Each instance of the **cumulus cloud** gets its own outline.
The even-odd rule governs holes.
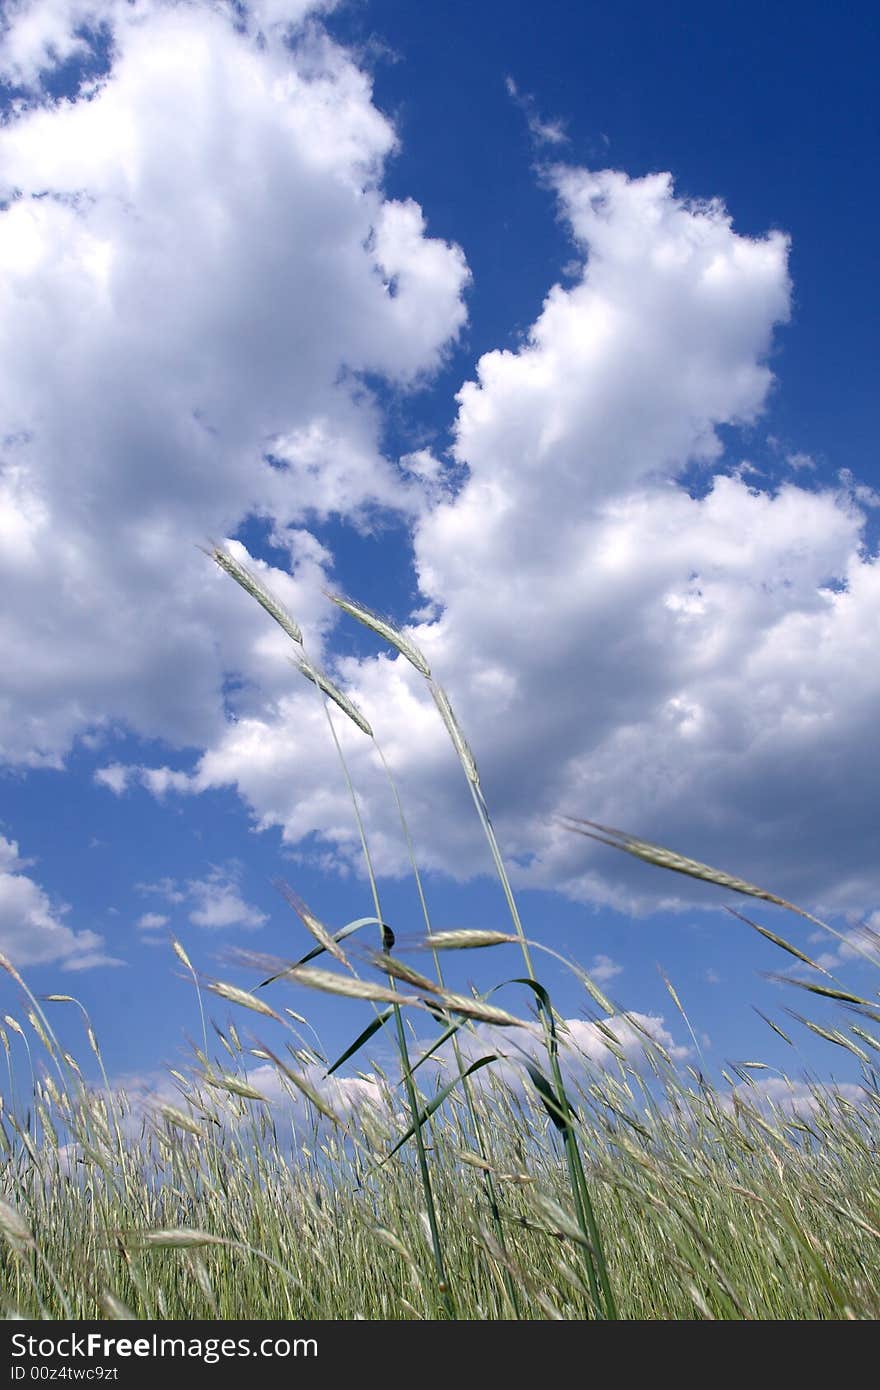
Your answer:
[[[750,1108],[755,1107],[787,1120],[792,1117],[809,1120],[814,1114],[851,1107],[865,1106],[868,1094],[865,1087],[850,1083],[836,1083],[825,1085],[781,1077],[772,1077],[758,1079],[719,1096],[719,1100],[724,1109],[735,1112],[740,1101]]]
[[[574,1102],[580,1086],[587,1087],[603,1070],[616,1069],[622,1059],[635,1069],[644,1064],[646,1052],[656,1043],[676,1060],[690,1056],[689,1049],[676,1045],[661,1016],[633,1013],[610,1018],[601,1026],[578,1019],[559,1021],[560,1060],[564,1081]],[[327,1076],[324,1067],[301,1056],[295,1069],[304,1082],[339,1119],[365,1125],[387,1138],[408,1124],[399,1089],[377,1072]],[[497,1061],[472,1076],[476,1086],[504,1085],[515,1095],[535,1101],[534,1088],[526,1066],[530,1063],[546,1068],[546,1046],[539,1026],[503,1030],[481,1024],[459,1034],[461,1054],[468,1061],[494,1052]],[[276,1113],[276,1119],[289,1121],[293,1135],[306,1136],[324,1122],[301,1091],[270,1062],[257,1061],[263,1046],[242,1057],[239,1078],[258,1092]],[[150,1116],[161,1125],[163,1103],[181,1109],[181,1088],[169,1077],[157,1072],[119,1077],[115,1087],[126,1096],[126,1128],[134,1135],[144,1116]],[[212,1086],[194,1074],[199,1100],[194,1119],[207,1114],[235,1129],[248,1105],[221,1085]],[[433,1065],[449,1077],[456,1064],[448,1042],[433,1054]]]
[[[880,752],[872,732],[880,679],[873,653],[880,637],[878,565],[864,547],[864,512],[851,487],[755,486],[747,470],[724,466],[722,428],[754,422],[774,381],[768,363],[774,328],[788,318],[790,290],[785,236],[744,237],[720,202],[694,203],[676,197],[669,175],[642,178],[561,166],[548,173],[583,264],[572,287],[554,286],[522,347],[485,354],[459,393],[454,452],[466,481],[414,521],[414,557],[424,605],[410,632],[448,688],[478,757],[485,787],[519,882],[631,910],[711,898],[688,880],[659,873],[556,828],[554,815],[568,812],[620,826],[828,910],[872,907],[880,891],[871,831]],[[446,737],[419,678],[402,657],[340,664],[399,777],[422,860],[464,878],[488,865]],[[331,748],[322,753],[314,699],[293,689],[271,708],[228,728],[202,759],[197,775],[205,786],[235,784],[263,825],[278,824],[292,842],[317,826],[339,852],[355,841]],[[407,872],[392,802],[364,739],[352,734],[351,754],[383,869]],[[689,489],[679,478],[702,467],[702,485]]]
[[[359,1076],[326,1076],[321,1066],[309,1064],[300,1067],[299,1074],[341,1120],[346,1120],[354,1116],[366,1117],[368,1112],[385,1127],[389,1127],[395,1116],[395,1111],[387,1085],[372,1073]],[[289,1113],[293,1112],[301,1127],[314,1125],[315,1114],[302,1094],[291,1084],[286,1082],[274,1065],[267,1063],[248,1070],[248,1081],[272,1102]]]
[[[237,604],[192,542],[231,533],[249,517],[263,518],[293,577],[273,576],[318,640],[328,619],[318,600],[330,559],[308,532],[307,519],[339,514],[365,526],[374,510],[393,506],[409,516],[424,505],[420,481],[383,458],[378,443],[381,421],[366,375],[407,391],[438,366],[464,322],[465,261],[458,248],[431,238],[417,203],[386,199],[380,181],[396,133],[372,102],[369,79],[316,23],[289,30],[319,5],[269,0],[253,6],[32,0],[9,9],[0,43],[0,67],[31,90],[0,128],[0,345],[8,365],[0,391],[0,567],[6,600],[2,639],[9,679],[0,711],[0,754],[7,762],[59,766],[76,736],[122,721],[139,733],[197,746],[218,735],[224,723],[223,671],[247,669],[252,678],[277,673],[277,644],[253,628],[247,603]],[[53,101],[39,84],[42,70],[92,53],[98,72],[72,101]]]
[[[688,1046],[676,1043],[673,1036],[666,1027],[663,1016],[629,1012],[605,1020],[602,1025],[582,1020],[568,1020],[566,1024],[567,1044],[573,1055],[605,1068],[610,1067],[616,1051],[630,1062],[638,1062],[654,1043],[663,1048],[673,1060],[686,1060],[692,1053]]]
[[[718,203],[695,206],[675,198],[669,174],[629,180],[624,174],[559,167],[549,174],[576,246],[588,255],[580,281],[572,289],[552,288],[522,350],[489,352],[479,361],[478,378],[460,391],[456,454],[471,469],[471,508],[478,485],[490,482],[519,503],[535,498],[538,487],[549,487],[555,522],[563,499],[582,504],[622,493],[652,473],[676,473],[692,460],[714,461],[722,452],[716,426],[753,419],[763,403],[772,377],[764,362],[773,326],[788,317],[787,240],[779,233],[757,241],[735,235],[729,216]],[[490,537],[498,528],[498,506],[490,510]]]
[[[0,76],[14,88],[39,94],[41,83],[46,74],[73,60],[87,63],[92,56],[95,38],[108,28],[113,32],[127,17],[126,11],[132,12],[137,19],[144,20],[161,5],[162,0],[39,0],[9,0],[0,19]],[[246,13],[254,32],[288,31],[302,24],[308,16],[334,9],[339,0],[249,0]],[[227,0],[221,0],[215,8],[233,18],[237,7]]]
[[[327,1119],[315,1110],[302,1092],[271,1063],[253,1061],[244,1053],[235,1077],[261,1095],[262,1101],[247,1100],[220,1085],[211,1085],[199,1071],[191,1073],[192,1090],[184,1089],[175,1078],[157,1071],[122,1074],[113,1079],[112,1092],[123,1134],[136,1144],[142,1139],[145,1120],[162,1131],[169,1126],[179,1132],[178,1117],[183,1114],[218,1137],[224,1129],[233,1136],[249,1118],[253,1108],[261,1109],[268,1102],[276,1125],[276,1138],[282,1148],[291,1137],[302,1142],[314,1135],[316,1125],[326,1131],[329,1127]],[[296,1068],[303,1081],[342,1122],[354,1121],[356,1127],[366,1127],[385,1139],[404,1123],[389,1085],[373,1074],[327,1077],[319,1065],[303,1061]],[[75,1141],[62,1150],[62,1170],[71,1175],[82,1150]]]
[[[188,919],[193,925],[210,929],[237,927],[255,929],[263,925],[267,919],[266,915],[243,898],[241,887],[242,868],[236,861],[226,865],[213,866],[204,877],[190,879],[181,884],[170,878],[164,878],[154,883],[142,883],[137,886],[140,893],[157,895],[170,904],[175,906],[188,905]],[[165,924],[168,920],[167,916],[150,912],[140,918],[138,925],[149,930]]]
[[[667,1028],[663,1016],[630,1011],[612,1016],[599,1023],[578,1018],[561,1019],[558,1024],[559,1061],[564,1082],[574,1102],[578,1093],[596,1079],[597,1073],[616,1070],[623,1061],[633,1070],[641,1070],[655,1045],[676,1063],[692,1056],[691,1048],[677,1043]],[[460,1053],[469,1063],[492,1054],[496,1060],[473,1077],[477,1085],[491,1086],[500,1081],[514,1092],[534,1097],[533,1083],[529,1073],[530,1066],[546,1071],[548,1065],[544,1032],[537,1022],[518,1028],[501,1028],[481,1023],[459,1034]],[[445,1044],[433,1054],[435,1064],[451,1075],[457,1068],[451,1046]]]
[[[17,968],[58,962],[64,970],[76,971],[100,965],[120,965],[124,963],[105,954],[103,937],[90,930],[75,931],[62,921],[70,910],[65,904],[53,903],[44,889],[24,871],[32,865],[32,861],[20,858],[18,843],[0,835],[0,950]]]
[[[33,90],[1,130],[0,337],[9,366],[1,385],[0,566],[7,603],[2,635],[7,690],[0,708],[0,742],[5,760],[59,766],[74,738],[119,724],[204,752],[190,773],[109,762],[96,776],[117,795],[136,782],[160,796],[235,785],[261,827],[278,825],[291,845],[316,833],[343,868],[358,851],[351,813],[315,690],[291,680],[284,637],[190,546],[194,537],[231,535],[248,516],[264,521],[279,560],[256,568],[303,623],[313,656],[332,658],[330,609],[320,599],[333,559],[308,530],[310,518],[342,515],[360,525],[390,508],[409,522],[420,598],[411,633],[448,689],[477,754],[487,795],[518,882],[636,911],[703,893],[556,828],[559,811],[616,824],[825,909],[875,910],[880,891],[871,827],[878,772],[880,577],[864,539],[869,493],[850,477],[823,487],[806,467],[777,487],[724,454],[731,428],[753,425],[769,398],[774,333],[791,308],[785,235],[742,236],[722,203],[681,199],[666,173],[640,178],[560,164],[544,172],[581,264],[571,283],[554,285],[520,347],[486,353],[458,394],[451,471],[424,448],[393,464],[380,451],[381,416],[369,380],[411,390],[438,366],[463,325],[467,269],[460,249],[432,238],[419,206],[383,196],[381,175],[396,138],[352,56],[281,0],[244,8],[42,0],[16,9],[3,39],[6,66]],[[422,862],[463,878],[488,866],[444,730],[419,676],[400,658],[337,660],[336,670],[372,719],[401,788]],[[367,739],[345,731],[379,869],[408,871],[394,804]],[[109,66],[74,103],[47,99],[38,73],[89,40],[92,13],[103,23]]]
[[[0,35],[2,42],[0,49],[0,74],[7,83],[21,89],[27,89],[38,83],[41,74],[76,58],[85,58],[89,51],[89,41],[83,30],[94,29],[99,23],[99,5],[92,0],[56,0],[37,6],[26,0],[11,0],[0,19]]]
[[[646,1052],[655,1042],[677,1061],[690,1055],[689,1049],[676,1044],[661,1016],[632,1013],[609,1018],[601,1026],[581,1019],[562,1020],[559,1026],[560,1060],[565,1083],[573,1088],[594,1078],[596,1073],[616,1067],[620,1058],[636,1068],[644,1063]],[[458,1035],[461,1054],[468,1061],[494,1052],[498,1060],[490,1067],[474,1075],[474,1084],[487,1085],[499,1080],[518,1093],[533,1091],[526,1067],[529,1062],[546,1067],[546,1045],[539,1025],[507,1030],[480,1024]],[[307,1081],[341,1118],[369,1111],[373,1119],[387,1124],[404,1119],[385,1082],[373,1073],[327,1077],[318,1066],[306,1065],[301,1072]],[[279,1104],[301,1103],[301,1096],[285,1084],[274,1067],[268,1064],[248,1070],[248,1078],[266,1097]],[[450,1044],[445,1044],[433,1054],[433,1064],[447,1072],[456,1066]]]

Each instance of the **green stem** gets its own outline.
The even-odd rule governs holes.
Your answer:
[[[546,1016],[543,1006],[538,1005],[559,1106],[568,1121],[565,1130],[565,1147],[571,1189],[580,1228],[589,1248],[583,1247],[584,1261],[596,1310],[601,1314],[603,1303],[599,1295],[599,1284],[604,1296],[604,1317],[616,1319],[617,1313],[600,1234],[589,1192],[558,1062],[556,1044],[550,1020]],[[465,768],[473,800],[487,840],[518,939],[529,979],[536,980],[530,949],[491,820],[481,789]]]
[[[420,1106],[411,1066],[400,1007],[393,1004],[395,1027],[405,1087],[414,1130],[419,1168],[425,1201],[438,1286],[448,1318],[454,1320],[456,1316],[455,1307],[450,1291],[421,1125],[419,1124]],[[352,801],[376,916],[380,923],[384,921],[381,909],[377,883],[356,793],[331,715],[325,698],[324,708]],[[390,942],[382,928],[383,950],[390,952]],[[396,993],[396,981],[389,975],[389,987]]]
[[[374,739],[375,745],[391,788],[406,843],[427,934],[432,935],[432,924],[412,841],[395,780],[380,745]],[[474,1098],[472,1084],[462,1057],[457,1036],[453,1036],[452,1041],[454,1055],[471,1121],[479,1155],[484,1162],[489,1163],[488,1151]],[[483,1180],[496,1237],[506,1258],[508,1251],[499,1209],[495,1183],[491,1171],[483,1169]],[[509,1268],[503,1265],[502,1275],[506,1291],[516,1318],[521,1318],[520,1304]],[[432,947],[432,956],[440,988],[446,988],[439,952]]]

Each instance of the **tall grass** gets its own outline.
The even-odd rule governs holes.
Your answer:
[[[200,977],[180,942],[173,947],[197,988],[203,1035],[188,1070],[171,1072],[167,1087],[147,1105],[110,1086],[91,1022],[83,1021],[102,1081],[90,1086],[13,964],[1,960],[23,1005],[0,1029],[10,1076],[9,1104],[0,1115],[0,1310],[6,1316],[106,1318],[876,1318],[880,1309],[880,1186],[876,1166],[880,1121],[875,1003],[844,989],[796,946],[740,913],[745,922],[813,972],[795,985],[846,1008],[841,1028],[800,1022],[859,1060],[861,1090],[762,1089],[763,1063],[744,1063],[719,1092],[696,1069],[675,1064],[635,1017],[622,1015],[574,962],[604,1055],[601,1066],[581,1055],[538,973],[535,951],[520,916],[472,753],[447,697],[408,636],[348,599],[338,604],[413,664],[430,689],[465,777],[511,919],[510,932],[435,930],[398,791],[379,747],[409,849],[434,975],[402,958],[387,927],[359,800],[332,718],[335,709],[375,743],[368,719],[307,655],[299,625],[231,554],[215,546],[213,559],[276,620],[295,645],[294,661],[325,708],[358,830],[374,913],[334,933],[289,892],[313,946],[296,962],[243,958],[267,978],[254,990]],[[441,965],[446,951],[517,945],[524,961],[517,1012],[500,1007],[494,996],[450,992]],[[293,985],[369,1002],[375,1016],[339,1058],[331,1060],[288,1000]],[[568,826],[666,869],[714,881],[729,891],[801,910],[736,877],[587,820]],[[209,1038],[202,990],[225,1002],[231,1018]],[[336,1081],[341,1069],[362,1065],[362,1088]],[[76,1003],[67,995],[51,995],[46,1008]],[[12,1065],[25,1049],[26,1079]],[[356,945],[372,932],[375,948]]]
[[[348,1112],[335,1124],[286,1078],[288,1105],[261,1100],[253,1050],[227,1039],[234,1057],[210,1064],[211,1086],[198,1059],[172,1099],[158,1100],[148,1112],[121,1091],[111,1103],[128,1139],[123,1180],[103,1092],[38,1085],[35,1101],[45,1111],[41,1139],[33,1140],[34,1120],[5,1114],[0,1215],[0,1300],[4,1316],[281,1319],[444,1318],[418,1172],[405,1145],[389,1162],[381,1162],[403,1128],[397,1087],[387,1082],[387,1108]],[[763,1101],[757,1089],[744,1084],[731,1100],[655,1058],[660,1080],[625,1062],[589,1081],[572,1098],[619,1315],[625,1318],[875,1318],[880,1312],[880,1193],[877,1176],[880,1098],[869,1086],[859,1102],[817,1090],[799,1110]],[[431,1115],[429,1155],[447,1273],[459,1318],[582,1318],[591,1296],[579,1256],[581,1237],[558,1133],[541,1101],[522,1088],[512,1088],[486,1067],[472,1093],[491,1150],[489,1159],[462,1140],[465,1107],[451,1099]],[[482,1177],[490,1163],[506,1245],[498,1243]],[[280,1047],[279,1059],[302,1076],[303,1061]]]

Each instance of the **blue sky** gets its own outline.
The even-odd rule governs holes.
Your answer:
[[[331,609],[322,591],[344,590],[408,626],[447,689],[471,741],[532,936],[596,969],[613,998],[689,1042],[656,967],[673,979],[713,1068],[732,1056],[850,1077],[849,1058],[793,1025],[797,1054],[763,1026],[752,1004],[779,1019],[803,997],[761,978],[786,960],[721,909],[725,897],[560,831],[560,812],[611,823],[737,873],[828,917],[858,945],[860,924],[880,925],[876,824],[878,661],[876,394],[876,16],[868,5],[463,4],[263,0],[250,6],[38,0],[3,7],[0,225],[2,670],[0,705],[0,945],[38,990],[77,993],[91,1012],[114,1073],[146,1075],[180,1060],[198,1013],[167,942],[173,932],[205,974],[253,982],[221,959],[232,947],[295,956],[308,940],[272,884],[284,877],[333,928],[371,911],[343,780],[314,690],[291,670],[285,638],[195,547],[211,537],[230,541],[299,618],[310,650],[363,707],[399,780],[438,926],[505,926],[504,909],[449,741],[416,674]],[[418,907],[391,799],[365,739],[342,729],[381,877],[383,910],[402,940],[418,938]],[[859,991],[876,990],[875,969],[835,940],[811,941],[809,925],[754,905],[755,918],[791,937]],[[333,1053],[362,1022],[357,1009],[297,995]],[[457,978],[484,986],[519,969],[503,952],[464,959]],[[570,976],[547,966],[558,1008],[576,1018],[587,1004]],[[10,982],[0,1012],[19,1006]]]

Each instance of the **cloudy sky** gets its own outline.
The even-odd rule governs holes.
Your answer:
[[[10,0],[0,18],[0,572],[0,947],[40,990],[76,992],[92,1011],[109,1063],[124,1072],[176,1061],[198,1014],[168,943],[173,933],[206,973],[253,983],[220,961],[232,947],[294,955],[309,942],[272,880],[286,878],[333,929],[371,911],[350,797],[317,692],[290,666],[290,641],[198,548],[220,539],[276,593],[302,626],[309,658],[325,667],[368,716],[376,741],[335,718],[362,810],[389,920],[404,943],[419,936],[418,906],[397,810],[376,748],[394,772],[437,926],[505,926],[504,908],[456,756],[421,675],[329,604],[325,591],[346,592],[404,624],[448,692],[474,752],[530,935],[591,967],[615,999],[688,1039],[656,967],[673,978],[711,1065],[753,1054],[829,1072],[844,1065],[799,1033],[797,1056],[755,1018],[801,1002],[760,976],[786,961],[723,910],[725,897],[561,829],[560,813],[607,822],[731,871],[827,916],[856,945],[861,923],[880,925],[877,824],[880,571],[877,561],[875,178],[877,45],[870,7],[727,4],[408,4],[398,0]],[[859,951],[764,909],[755,914],[861,990],[877,987]],[[352,1036],[359,1014],[298,995],[332,1051]],[[518,973],[515,956],[462,964],[461,984]],[[561,1007],[575,1018],[586,1008],[574,979],[548,971]]]

